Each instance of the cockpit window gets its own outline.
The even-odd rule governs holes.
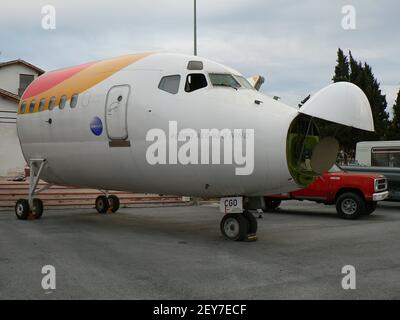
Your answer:
[[[242,76],[235,76],[235,77],[239,82],[243,88],[255,90],[255,88],[251,85],[247,79]]]
[[[180,75],[172,75],[170,76],[166,76],[162,78],[160,82],[158,87],[159,89],[167,92],[173,94],[177,94],[179,90],[180,81],[181,77]]]
[[[185,86],[185,91],[187,92],[191,92],[204,88],[208,86],[207,80],[204,74],[189,74],[187,77],[186,83]]]
[[[233,75],[229,74],[223,74],[211,73],[209,74],[211,82],[214,87],[218,86],[225,87],[230,87],[236,89],[240,88],[241,84],[235,79]]]

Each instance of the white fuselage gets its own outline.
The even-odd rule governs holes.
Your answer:
[[[17,126],[22,149],[26,160],[39,158],[48,160],[42,178],[50,183],[95,188],[107,190],[120,190],[167,194],[202,196],[257,195],[286,192],[297,188],[289,172],[286,156],[287,138],[290,125],[299,113],[293,108],[272,99],[254,90],[241,88],[237,90],[227,87],[212,87],[208,73],[227,73],[241,75],[236,71],[202,58],[170,54],[153,54],[123,68],[102,81],[79,93],[76,108],[70,108],[69,101],[61,111],[56,105],[55,109],[18,115]],[[254,169],[250,175],[237,175],[235,169],[239,167],[236,163],[228,164],[180,164],[150,164],[146,158],[146,152],[153,142],[145,140],[149,131],[156,128],[168,133],[171,121],[177,123],[178,131],[189,128],[199,133],[203,129],[216,129],[221,130],[254,129]],[[192,92],[185,92],[186,76],[195,73],[203,73],[208,81],[208,87]],[[172,94],[158,89],[160,79],[165,76],[180,74],[181,78],[178,94]],[[111,100],[120,95],[126,100],[126,110],[116,118],[107,118],[113,107]],[[91,123],[96,116],[101,120],[103,131],[98,137],[91,130]],[[197,71],[188,70],[187,65],[190,60],[202,61],[205,69]],[[185,143],[180,141],[178,147]],[[262,103],[256,104],[256,99]]]

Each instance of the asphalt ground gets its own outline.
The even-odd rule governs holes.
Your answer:
[[[100,215],[88,209],[45,210],[42,220],[32,221],[18,221],[12,211],[0,211],[0,299],[385,299],[400,299],[400,203],[381,203],[374,215],[354,221],[341,220],[336,215],[334,207],[315,204],[310,202],[286,202],[278,212],[265,214],[259,221],[258,242],[231,242],[224,239],[218,229],[222,215],[216,206],[173,207],[121,209],[117,214]],[[56,273],[56,290],[42,289],[42,268],[46,265],[54,266]],[[347,265],[355,266],[356,290],[344,290],[342,286],[342,268]]]

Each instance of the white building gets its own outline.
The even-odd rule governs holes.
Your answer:
[[[25,166],[25,161],[22,155],[17,135],[16,124],[16,120],[17,110],[21,95],[30,83],[37,77],[44,73],[43,70],[21,59],[4,62],[0,62],[0,176],[8,176],[15,175],[23,170]]]

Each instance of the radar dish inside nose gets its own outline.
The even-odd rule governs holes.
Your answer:
[[[287,160],[290,173],[296,183],[301,186],[306,187],[315,181],[316,177],[321,175],[332,167],[336,161],[339,150],[339,144],[336,139],[321,132],[319,127],[315,120],[311,117],[303,115],[299,115],[293,122],[289,131],[287,142]],[[319,124],[323,126],[326,121],[318,120]]]
[[[339,150],[339,143],[335,138],[331,137],[327,137],[322,139],[316,146],[313,151],[311,159],[311,166],[312,170],[316,173],[322,174],[330,169],[335,164]]]

